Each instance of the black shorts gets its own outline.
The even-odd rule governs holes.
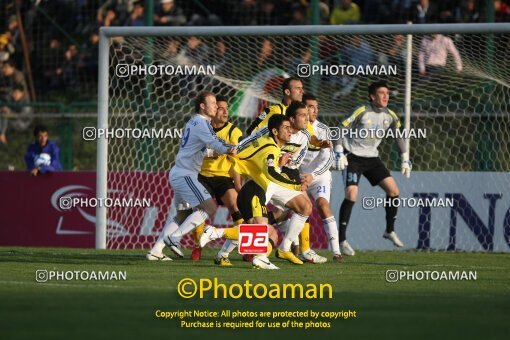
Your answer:
[[[238,194],[237,199],[237,205],[240,212],[245,222],[254,217],[263,217],[267,218],[267,208],[265,204],[266,198],[264,190],[252,180],[251,180],[244,184]]]
[[[358,185],[361,175],[365,176],[372,186],[376,186],[384,179],[391,176],[389,171],[379,157],[360,157],[350,153],[347,156],[348,163],[345,175],[345,179],[346,187],[352,185]]]
[[[198,177],[199,182],[207,189],[211,196],[215,197],[216,201],[217,201],[218,205],[224,205],[222,201],[221,202],[221,197],[230,189],[235,189],[234,183],[232,178],[219,176],[215,177],[209,177],[199,174]]]

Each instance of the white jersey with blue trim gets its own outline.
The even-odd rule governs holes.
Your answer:
[[[301,165],[300,172],[303,173],[308,173],[312,174],[316,177],[328,172],[331,166],[333,159],[333,153],[332,148],[320,148],[309,146],[308,150],[304,159]],[[329,127],[322,123],[316,120],[312,123],[312,127],[316,135],[319,140],[328,140],[330,137],[330,131]]]
[[[209,147],[223,154],[227,153],[233,146],[228,144],[223,140],[217,136],[213,129],[209,119],[202,115],[196,113],[187,123],[184,128],[180,148],[175,160],[175,164],[171,170],[171,176],[176,177],[189,176],[193,176],[197,177],[202,165],[206,150]]]
[[[291,153],[292,155],[289,163],[284,166],[293,169],[299,169],[304,159],[308,149],[308,145],[311,135],[304,129],[292,134],[290,139],[282,148],[282,153]]]

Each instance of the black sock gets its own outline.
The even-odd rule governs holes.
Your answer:
[[[240,212],[238,211],[235,212],[231,214],[232,219],[234,222],[239,220],[243,219],[243,218]]]
[[[354,206],[355,202],[345,199],[343,200],[340,210],[339,233],[339,242],[342,242],[346,240],[346,233],[347,225],[348,225],[352,210],[353,206]]]
[[[398,198],[400,196],[395,196],[393,197],[387,196],[387,201],[389,201],[389,205],[388,203],[385,208],[386,214],[386,233],[390,233],[394,231],[394,226],[397,215],[398,205],[397,207],[394,203]]]

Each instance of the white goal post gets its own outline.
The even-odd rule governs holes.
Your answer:
[[[392,58],[402,58],[401,74],[394,78],[386,77],[392,85],[390,104],[403,119],[404,128],[428,127],[433,136],[427,141],[410,141],[418,191],[405,184],[403,192],[417,195],[439,192],[439,196],[450,197],[451,191],[441,191],[444,184],[491,180],[488,191],[501,190],[502,198],[481,198],[475,203],[453,193],[457,206],[440,215],[450,222],[434,236],[430,237],[430,212],[420,210],[416,230],[405,238],[413,249],[510,250],[510,233],[496,240],[489,223],[492,217],[506,233],[504,212],[489,212],[489,216],[477,220],[490,220],[478,230],[475,222],[466,221],[468,232],[460,231],[451,226],[453,221],[479,218],[476,212],[486,208],[484,199],[488,199],[491,205],[510,203],[510,182],[506,172],[510,171],[510,63],[510,23],[486,23],[480,24],[367,25],[325,26],[173,27],[104,27],[100,28],[98,94],[98,131],[123,126],[166,127],[191,113],[189,103],[198,89],[225,87],[233,107],[239,110],[248,102],[247,94],[265,103],[279,102],[279,89],[271,86],[265,77],[289,76],[304,59],[310,65],[349,64],[348,56],[342,56],[342,49],[359,44],[370,49],[373,64],[391,63]],[[113,141],[106,138],[97,138],[97,199],[106,199],[112,191],[127,190],[137,186],[147,192],[169,183],[162,183],[159,174],[166,172],[178,145],[155,144]],[[184,54],[170,53],[171,46],[182,51],[190,37],[200,37],[207,46],[199,60],[215,62],[215,44],[223,44],[229,54],[230,69],[224,66],[214,75],[206,75],[190,83],[149,75],[131,81],[120,79],[113,69],[122,62],[162,61],[178,66]],[[367,75],[343,77],[314,74],[302,78],[306,88],[318,95],[321,109],[318,119],[332,126],[366,98],[366,84],[380,77]],[[117,217],[111,219],[105,205],[96,208],[96,248],[145,248],[163,226],[167,216],[158,207],[146,209],[137,219],[136,235],[131,235],[121,220],[133,219],[129,212],[113,212]],[[451,37],[460,47],[463,64],[463,73],[456,72],[451,59],[445,68],[445,72],[434,79],[419,74],[420,45],[425,35],[440,34]],[[360,249],[381,249],[371,230],[357,231],[352,227],[354,243],[358,242]],[[392,143],[384,143],[385,161],[389,162],[391,170],[396,170],[398,157]],[[255,61],[267,39],[275,66],[269,60]],[[407,38],[395,57],[385,52],[395,47],[394,38],[400,35]],[[416,216],[403,212],[397,223],[411,224]],[[236,122],[244,127],[251,116],[237,111]],[[360,216],[353,216],[353,224],[368,223]],[[112,234],[107,229],[113,224],[122,231]],[[333,211],[337,216],[339,202],[332,204]],[[120,240],[109,244],[109,238],[118,236]],[[354,42],[350,37],[360,37],[360,41]]]

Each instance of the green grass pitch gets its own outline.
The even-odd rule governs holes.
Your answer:
[[[0,339],[158,339],[163,337],[174,339],[260,339],[265,338],[320,339],[386,339],[404,338],[409,339],[507,339],[510,332],[510,255],[498,253],[392,252],[359,252],[342,264],[332,263],[297,266],[275,259],[274,263],[282,268],[278,271],[265,271],[253,269],[237,255],[232,255],[234,267],[217,267],[212,262],[212,250],[205,251],[201,261],[177,260],[170,262],[150,262],[145,260],[143,251],[107,251],[55,248],[5,248],[0,248]],[[180,328],[180,320],[155,318],[157,309],[165,311],[189,310],[276,311],[329,311],[356,310],[357,318],[330,320],[331,329],[198,329]],[[181,298],[176,291],[177,282],[186,277],[197,279],[217,277],[222,284],[243,283],[248,279],[252,283],[330,283],[333,287],[333,299],[298,299],[245,299]],[[385,280],[385,272],[389,269],[419,271],[477,271],[477,281],[404,281],[389,284]],[[36,283],[35,272],[42,269],[69,271],[127,271],[127,281],[52,281],[48,283]],[[252,319],[239,319],[235,321],[249,321]]]

